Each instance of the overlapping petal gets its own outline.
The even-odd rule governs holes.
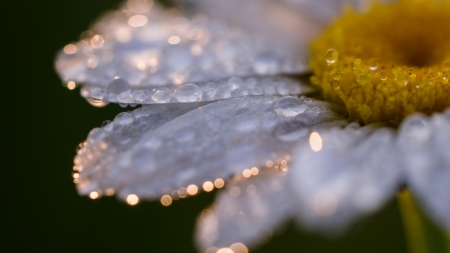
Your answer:
[[[251,247],[266,239],[272,235],[283,223],[291,218],[296,211],[294,202],[292,200],[290,189],[286,187],[287,179],[283,168],[278,170],[269,169],[259,172],[259,175],[248,178],[241,176],[228,185],[227,189],[221,191],[213,207],[204,210],[199,217],[196,234],[196,238],[200,249],[205,250],[216,247],[216,249],[229,247],[236,243],[242,243],[248,247]]]
[[[298,207],[297,218],[302,226],[325,233],[331,233],[342,232],[354,221],[364,215],[372,213],[380,208],[387,200],[393,196],[398,189],[402,173],[398,168],[397,157],[395,153],[396,134],[393,129],[368,126],[361,128],[357,125],[351,125],[344,129],[334,128],[330,130],[312,134],[309,143],[303,143],[293,154],[294,158],[291,167],[289,179],[298,200]]]
[[[450,231],[450,127],[450,108],[444,114],[435,114],[430,118],[420,115],[414,116],[406,120],[402,125],[399,131],[399,150],[401,150],[401,158],[400,160],[407,175],[407,185],[412,190],[420,205],[438,225],[447,231]]]

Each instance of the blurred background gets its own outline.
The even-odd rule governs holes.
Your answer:
[[[54,70],[54,58],[57,51],[70,42],[78,40],[78,36],[99,14],[118,5],[120,1],[112,0],[22,1],[22,0],[2,2],[2,63],[3,75],[1,96],[3,103],[2,116],[1,175],[2,201],[0,226],[3,232],[0,245],[0,252],[35,252],[40,249],[49,252],[194,252],[193,233],[196,218],[203,208],[212,203],[215,193],[205,194],[176,202],[169,207],[164,207],[158,202],[142,202],[136,206],[128,206],[112,197],[93,200],[78,195],[72,182],[72,162],[77,144],[83,141],[91,129],[101,125],[103,121],[113,119],[117,113],[127,110],[113,104],[102,108],[91,107],[79,94],[79,90],[70,91],[62,86]],[[397,204],[393,199],[383,210],[356,225],[348,234],[341,238],[329,239],[302,231],[290,223],[264,245],[250,252],[256,253],[269,252],[406,252],[406,245]]]

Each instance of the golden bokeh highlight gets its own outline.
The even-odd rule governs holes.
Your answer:
[[[251,169],[251,173],[254,177],[255,176],[259,174],[259,169],[256,167],[252,167]]]
[[[187,193],[192,196],[197,194],[198,192],[198,187],[196,185],[192,184],[188,186],[187,189]]]
[[[75,54],[77,51],[77,46],[73,44],[70,44],[66,45],[63,49],[64,53],[69,54]]]
[[[203,187],[202,185],[204,191],[209,192],[213,190],[214,189],[214,185],[211,181],[207,181],[203,183]]]
[[[139,198],[138,196],[134,194],[131,194],[127,196],[126,200],[127,204],[131,205],[132,206],[137,205],[139,202]]]
[[[93,199],[94,200],[98,198],[99,197],[99,193],[95,191],[93,191],[89,194],[89,198]]]
[[[172,197],[169,195],[163,195],[160,200],[161,204],[164,206],[170,206],[172,203]]]
[[[224,187],[225,183],[223,179],[219,178],[214,181],[214,186],[219,189]]]
[[[74,90],[76,87],[76,83],[73,81],[69,81],[67,84],[67,88],[70,90]]]
[[[245,169],[242,173],[245,178],[250,178],[248,177],[252,176],[252,173],[250,169]]]
[[[370,11],[362,14],[350,10],[329,28],[311,45],[312,53],[310,65],[313,72],[312,83],[322,88],[323,99],[346,105],[350,119],[366,123],[386,121],[398,126],[404,117],[416,112],[430,114],[437,111],[442,111],[450,106],[450,86],[449,82],[450,56],[450,1],[418,0],[401,0],[391,5],[374,4]]]
[[[235,253],[247,253],[249,252],[247,247],[242,243],[236,243],[232,244],[229,248]]]
[[[316,132],[312,132],[310,136],[309,141],[310,146],[313,151],[317,152],[321,150],[323,145],[321,136]]]

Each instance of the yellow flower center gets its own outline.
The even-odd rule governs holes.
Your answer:
[[[311,78],[312,83],[321,87],[324,99],[344,104],[348,111],[350,118],[366,123],[378,121],[388,121],[396,125],[406,116],[415,112],[430,114],[436,111],[441,111],[450,106],[450,38],[450,0],[401,0],[393,5],[374,4],[369,12],[361,14],[350,10],[330,27],[311,45],[312,53],[310,65],[314,74]]]

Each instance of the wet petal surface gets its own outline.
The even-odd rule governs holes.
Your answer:
[[[296,45],[295,52],[283,46],[283,37],[279,36],[270,40],[266,37],[258,34],[250,28],[231,25],[204,14],[191,5],[186,6],[184,14],[178,10],[172,9],[166,10],[146,0],[128,1],[128,5],[104,15],[92,28],[81,35],[82,40],[68,45],[58,54],[56,68],[64,83],[71,83],[71,88],[75,83],[84,84],[81,91],[82,97],[127,104],[132,103],[144,104],[176,102],[207,101],[219,100],[223,97],[236,97],[246,95],[274,94],[281,95],[297,95],[305,92],[295,80],[284,78],[262,78],[258,75],[273,75],[281,73],[295,73],[304,72],[306,59],[302,53],[293,53],[307,49]],[[137,3],[148,6],[146,8],[134,8]],[[187,100],[183,94],[189,94]],[[272,90],[266,91],[267,85]]]
[[[87,194],[92,191],[104,192],[108,189],[113,189],[121,199],[131,194],[135,194],[141,198],[157,198],[163,194],[176,195],[177,191],[185,189],[190,185],[201,186],[204,182],[227,178],[248,168],[265,166],[287,157],[294,143],[307,137],[312,129],[337,124],[345,124],[340,115],[330,110],[328,104],[305,98],[286,97],[279,99],[272,96],[256,96],[220,101],[201,107],[162,125],[156,129],[135,137],[130,130],[135,122],[127,123],[131,126],[115,132],[106,138],[117,140],[106,145],[95,144],[94,135],[88,137],[87,143],[94,143],[92,147],[83,148],[74,161],[78,167],[83,168],[80,173],[78,189],[81,194]],[[146,124],[152,124],[153,120],[149,117],[141,117],[142,121],[138,129],[143,129]],[[101,161],[100,165],[89,161]],[[94,152],[101,148],[103,152]],[[103,154],[108,153],[108,160]],[[116,125],[116,119],[112,125]]]

